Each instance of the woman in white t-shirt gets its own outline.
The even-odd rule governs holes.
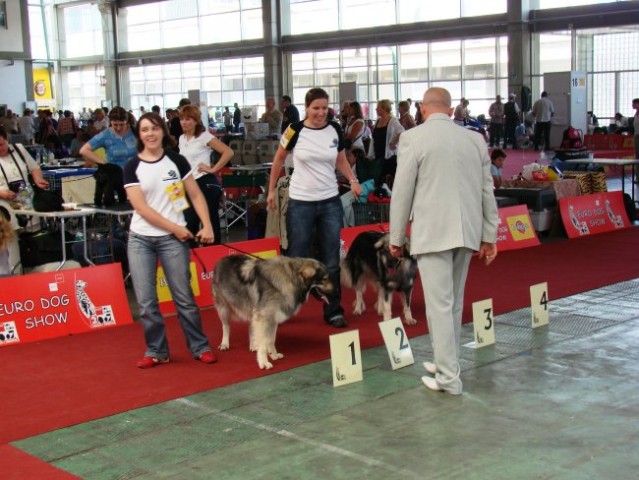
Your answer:
[[[189,162],[193,170],[193,174],[206,199],[209,211],[210,218],[214,233],[214,243],[218,245],[221,241],[221,231],[219,213],[219,206],[222,190],[217,176],[222,168],[229,163],[234,154],[233,150],[210,133],[203,125],[199,107],[192,105],[186,105],[180,109],[179,116],[183,133],[179,139],[179,151]],[[200,221],[192,207],[184,212],[188,228],[194,235],[199,229]],[[211,156],[212,150],[220,154],[219,160],[211,167]]]
[[[216,361],[202,328],[200,313],[190,285],[190,251],[188,243],[194,236],[187,228],[183,212],[192,203],[204,227],[195,235],[201,243],[209,243],[214,240],[205,199],[193,177],[193,170],[184,157],[170,150],[174,142],[163,119],[155,113],[150,112],[141,116],[136,126],[139,153],[124,166],[124,183],[129,201],[134,209],[128,240],[127,251],[132,281],[140,313],[140,322],[143,328],[147,347],[144,357],[137,364],[137,368],[150,368],[169,362],[169,349],[163,317],[160,310],[157,289],[157,265],[159,260],[178,314],[178,319],[193,358],[208,364]]]
[[[291,123],[282,135],[278,149],[273,160],[269,183],[268,205],[271,210],[275,210],[276,183],[287,155],[292,152],[294,168],[289,187],[289,197],[286,221],[288,242],[287,255],[291,257],[309,257],[311,249],[311,234],[315,231],[320,260],[327,268],[334,290],[328,297],[328,303],[324,305],[324,320],[333,327],[344,328],[347,324],[340,304],[341,300],[339,254],[341,229],[343,225],[343,211],[336,176],[336,168],[349,182],[353,193],[357,198],[361,193],[361,187],[346,158],[342,130],[338,123],[327,121],[328,95],[322,88],[313,88],[307,92],[305,99],[306,117],[302,122]]]

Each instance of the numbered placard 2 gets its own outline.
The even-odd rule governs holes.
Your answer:
[[[548,325],[549,321],[549,313],[548,304],[549,300],[548,293],[548,287],[547,282],[545,282],[530,286],[531,306],[531,316],[532,328]]]
[[[414,364],[414,360],[411,348],[405,331],[400,318],[395,318],[385,321],[379,322],[379,327],[381,331],[389,357],[392,369],[395,370]]]
[[[332,363],[333,383],[334,387],[345,385],[363,380],[363,374],[360,343],[358,330],[353,330],[342,333],[329,336]]]
[[[474,302],[472,306],[473,308],[473,319],[475,344],[475,348],[479,348],[495,344],[495,336],[493,316],[494,311],[492,299],[487,299],[482,301]]]

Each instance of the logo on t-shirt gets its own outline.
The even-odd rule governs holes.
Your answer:
[[[174,181],[178,179],[178,175],[176,171],[174,170],[169,170],[167,175],[168,176],[164,178],[163,181]]]
[[[332,145],[328,148],[337,148],[338,146],[338,140],[336,137],[334,140],[333,138]]]
[[[295,134],[295,130],[294,130],[289,126],[282,135],[281,139],[280,140],[280,145],[285,149],[292,138]]]

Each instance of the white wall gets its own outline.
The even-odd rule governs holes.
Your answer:
[[[24,108],[24,103],[27,97],[26,87],[25,66],[25,62],[21,61],[15,60],[13,65],[9,65],[10,61],[0,59],[0,104],[6,104],[8,108],[21,115]]]
[[[23,52],[25,48],[23,44],[22,31],[22,23],[20,1],[14,0],[8,0],[6,3],[6,13],[8,29],[0,28],[0,52],[6,53],[9,52]]]

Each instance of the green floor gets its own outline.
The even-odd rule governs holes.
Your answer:
[[[420,383],[422,361],[431,359],[428,335],[410,340],[416,362],[413,366],[392,372],[384,347],[363,351],[364,382],[334,389],[331,382],[330,362],[326,361],[30,438],[12,444],[62,469],[86,479],[435,479],[637,479],[639,470],[639,279],[551,302],[549,327],[531,330],[529,308],[496,317],[497,345],[481,349],[463,348],[462,376],[465,390],[461,398],[430,391]],[[472,341],[471,325],[464,326],[462,344]]]

